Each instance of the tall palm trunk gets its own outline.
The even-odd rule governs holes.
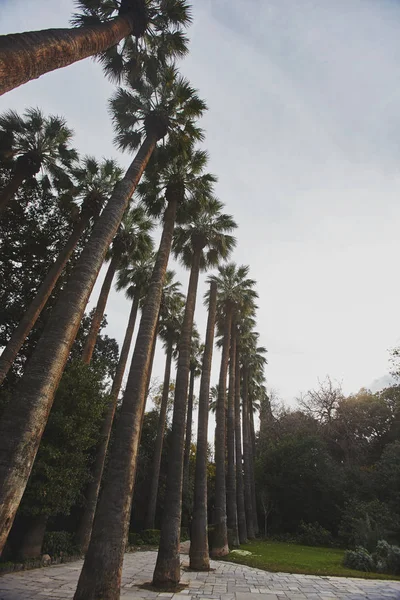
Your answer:
[[[255,537],[252,491],[251,464],[251,451],[249,435],[248,395],[248,369],[243,366],[243,387],[242,410],[243,447],[244,469],[244,490],[247,532],[249,538],[252,539]]]
[[[15,173],[15,174],[7,184],[1,189],[0,194],[0,216],[8,204],[13,198],[25,179],[24,172],[20,171]],[[0,63],[0,69],[1,67],[1,61]]]
[[[148,293],[143,307],[141,320],[121,409],[115,432],[115,442],[110,452],[109,467],[109,475],[98,502],[89,546],[74,598],[78,600],[119,600],[123,559],[128,531],[138,451],[145,400],[148,371],[153,341],[155,336],[164,280],[171,248],[177,205],[177,197],[171,195],[164,217],[164,227]]]
[[[3,548],[28,480],[59,382],[83,315],[89,297],[104,259],[105,254],[117,230],[132,195],[157,142],[155,135],[145,140],[122,180],[116,186],[110,200],[100,216],[68,282],[51,314],[46,327],[29,362],[11,403],[6,407],[0,425],[0,552]]]
[[[190,509],[189,492],[189,478],[190,458],[190,454],[192,435],[193,409],[194,388],[195,378],[195,368],[190,368],[189,389],[187,407],[187,409],[185,443],[183,467],[183,480],[182,497],[183,515],[182,513],[183,524],[186,528],[189,524]]]
[[[195,475],[193,519],[191,529],[190,558],[190,567],[197,570],[210,570],[207,528],[208,521],[207,514],[207,484],[208,424],[209,402],[211,371],[216,313],[217,288],[216,283],[212,281],[210,288],[209,308],[205,344],[203,358],[199,397],[198,426]]]
[[[109,403],[101,429],[100,436],[100,442],[97,448],[92,473],[92,480],[87,487],[86,494],[86,503],[84,513],[77,534],[77,542],[82,552],[86,553],[89,543],[100,488],[111,431],[120,391],[133,336],[139,303],[139,293],[136,293],[133,300],[127,327],[121,351],[110,394]]]
[[[105,310],[112,283],[118,264],[118,257],[114,255],[110,262],[101,289],[96,307],[91,323],[90,329],[82,352],[82,362],[85,364],[89,364],[91,360]]]
[[[180,539],[182,495],[184,441],[190,364],[191,346],[191,340],[200,267],[200,260],[202,247],[198,246],[194,250],[184,315],[179,343],[179,354],[177,368],[171,440],[171,444],[168,456],[168,467],[166,492],[158,555],[153,577],[153,584],[160,586],[170,583],[178,583],[180,579]]]
[[[219,557],[224,556],[229,553],[227,526],[226,501],[225,461],[226,455],[226,395],[227,375],[229,359],[232,318],[232,308],[229,304],[226,309],[224,328],[224,332],[218,392],[216,415],[215,463],[216,467],[215,490],[215,511],[213,541],[211,552],[212,557]]]
[[[258,518],[257,507],[257,502],[255,480],[255,465],[256,447],[255,432],[254,419],[253,408],[252,403],[249,397],[249,429],[250,453],[251,451],[250,462],[251,486],[252,497],[253,517],[254,532],[257,536],[259,532]]]
[[[247,543],[247,531],[245,505],[244,492],[243,469],[242,444],[240,413],[240,353],[238,344],[236,344],[235,377],[235,439],[236,461],[236,480],[237,502],[238,525],[239,541],[241,545]]]
[[[157,433],[151,471],[151,477],[150,490],[148,502],[148,508],[145,523],[145,529],[155,529],[155,519],[157,502],[159,478],[165,427],[168,404],[173,348],[173,341],[170,340],[167,346],[162,396],[160,410]]]
[[[13,333],[7,345],[0,356],[0,384],[3,382],[26,338],[32,329],[52,292],[62,272],[74,250],[83,232],[89,224],[89,218],[84,217],[75,225],[71,234],[66,244],[40,286],[34,298],[27,309],[18,326]]]
[[[61,68],[83,59],[100,53],[117,44],[134,30],[135,22],[134,15],[128,13],[120,16],[106,23],[77,28],[51,29],[14,34],[0,36],[0,95],[17,87],[48,72]]]
[[[232,545],[239,546],[236,488],[235,455],[235,377],[236,371],[235,367],[236,359],[236,324],[232,322],[230,350],[229,367],[229,382],[228,403],[227,426],[227,521],[228,528],[231,532],[232,540]]]

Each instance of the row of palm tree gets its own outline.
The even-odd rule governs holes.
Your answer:
[[[196,145],[205,138],[198,122],[207,107],[194,88],[180,74],[172,61],[188,51],[184,28],[190,22],[190,9],[184,0],[80,0],[81,13],[73,18],[76,29],[16,34],[0,39],[0,94],[46,72],[96,53],[112,80],[121,84],[109,102],[119,149],[136,154],[124,175],[110,161],[100,164],[88,157],[82,167],[77,165],[77,155],[68,145],[71,135],[63,120],[52,118],[46,121],[39,111],[26,112],[25,120],[9,112],[1,123],[0,149],[14,172],[3,193],[4,219],[16,190],[26,180],[46,171],[41,183],[53,188],[68,205],[77,197],[83,202],[69,241],[42,286],[4,356],[3,378],[51,293],[75,246],[72,242],[86,233],[88,239],[60,295],[0,424],[0,550],[4,546],[27,483],[59,383],[91,293],[104,260],[110,260],[81,360],[89,364],[114,277],[118,272],[118,288],[125,288],[133,303],[95,458],[92,481],[86,491],[87,502],[78,537],[86,557],[75,594],[77,599],[119,599],[124,550],[128,532],[138,452],[157,334],[162,336],[166,351],[165,375],[151,486],[156,499],[172,361],[176,351],[177,365],[165,503],[158,556],[152,582],[159,586],[180,581],[179,541],[182,516],[182,490],[187,495],[194,387],[200,350],[194,326],[199,273],[217,267],[219,274],[210,276],[209,315],[205,344],[202,354],[191,566],[208,569],[207,524],[207,424],[215,321],[221,338],[222,352],[216,412],[217,432],[215,443],[216,478],[213,553],[217,557],[228,553],[227,510],[235,544],[256,532],[254,474],[254,425],[251,408],[257,393],[251,381],[262,382],[262,353],[254,332],[255,282],[248,277],[248,267],[223,266],[235,245],[233,217],[223,213],[223,205],[214,195],[215,176],[207,172],[208,154]],[[171,252],[190,272],[187,294],[184,298],[167,272]],[[141,316],[111,449],[109,441],[139,307]],[[149,233],[157,222],[162,228],[158,251],[154,253]],[[148,525],[154,524],[155,500],[149,505]],[[240,425],[240,397],[242,401],[243,458]],[[101,480],[108,452],[108,477]],[[31,130],[45,132],[41,143]],[[59,136],[57,146],[44,142]],[[228,414],[226,419],[229,369]],[[6,59],[8,75],[2,67]]]

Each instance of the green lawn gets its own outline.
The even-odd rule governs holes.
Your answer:
[[[349,569],[342,566],[344,550],[335,548],[325,548],[305,546],[289,543],[256,540],[241,546],[240,550],[251,551],[251,555],[242,556],[235,553],[231,553],[223,559],[233,562],[273,572],[280,572],[337,576],[358,577],[376,579],[396,579],[400,581],[400,577],[371,573],[367,573]]]

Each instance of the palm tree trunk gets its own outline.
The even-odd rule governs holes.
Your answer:
[[[8,204],[13,198],[18,190],[22,184],[24,180],[24,173],[21,171],[17,172],[0,192],[0,216]],[[0,69],[1,67],[1,61],[0,63]]]
[[[253,408],[252,403],[249,397],[249,420],[250,454],[251,452],[250,461],[251,487],[252,498],[253,516],[254,533],[258,536],[259,530],[258,519],[257,506],[257,502],[255,482],[255,454],[256,450],[255,433],[254,421]]]
[[[34,299],[33,299],[2,353],[0,357],[0,384],[3,382],[26,338],[32,329],[54,288],[62,272],[74,250],[83,232],[88,225],[89,219],[81,218],[79,222],[75,225],[70,237],[58,256],[54,264],[46,276],[39,288]]]
[[[166,360],[164,374],[163,388],[158,426],[151,472],[151,478],[148,509],[145,522],[145,529],[155,529],[155,519],[157,502],[159,478],[165,427],[168,404],[170,380],[173,349],[173,343],[171,339],[168,345],[166,353]]]
[[[103,474],[106,456],[119,394],[121,387],[134,331],[139,303],[139,293],[136,293],[133,300],[127,327],[110,395],[109,405],[102,426],[100,434],[100,442],[97,448],[94,464],[92,471],[92,479],[87,488],[85,509],[77,534],[77,542],[82,552],[86,553],[89,544],[100,487]]]
[[[91,360],[105,310],[112,283],[118,264],[118,257],[113,255],[105,276],[101,289],[95,311],[92,319],[90,328],[82,353],[82,362],[85,364],[89,364]]]
[[[251,452],[249,436],[248,396],[248,371],[246,367],[243,367],[243,388],[242,411],[243,444],[244,472],[244,491],[247,529],[248,538],[251,539],[255,538],[253,505],[252,496],[251,473]]]
[[[215,459],[216,470],[215,489],[215,512],[213,541],[211,553],[212,557],[219,557],[224,556],[229,553],[227,528],[226,499],[225,463],[226,453],[226,391],[232,319],[232,307],[227,305],[225,317],[223,342],[217,402],[216,420]]]
[[[216,314],[217,284],[212,281],[210,288],[209,308],[205,344],[202,365],[202,371],[199,396],[198,429],[196,457],[193,519],[191,529],[190,556],[190,568],[198,570],[210,570],[207,527],[208,522],[207,513],[207,485],[208,425],[209,401],[212,359]]]
[[[179,343],[179,354],[177,368],[171,440],[171,444],[168,456],[168,467],[166,492],[158,555],[153,577],[153,584],[157,586],[163,586],[167,583],[178,583],[180,579],[180,539],[182,496],[184,443],[190,363],[191,341],[200,266],[201,248],[196,248],[193,257],[184,315]]]
[[[134,19],[132,14],[124,14],[106,23],[91,26],[75,28],[51,29],[6,35],[0,36],[0,95],[17,87],[48,72],[61,68],[83,59],[100,53],[117,44],[132,32],[134,25]]]
[[[227,522],[228,528],[231,532],[233,546],[239,546],[236,488],[235,455],[235,377],[236,371],[235,367],[236,359],[236,324],[232,322],[230,351],[229,366],[229,381],[228,404],[227,427]]]
[[[244,492],[243,469],[242,442],[240,415],[240,353],[238,344],[236,349],[235,372],[235,438],[236,460],[236,475],[237,497],[238,530],[239,534],[239,541],[241,545],[247,543],[247,531],[245,505]]]
[[[164,226],[159,248],[148,292],[143,310],[127,383],[115,434],[115,441],[110,452],[109,474],[98,502],[89,546],[74,598],[76,600],[119,600],[123,559],[128,532],[139,442],[141,431],[142,416],[144,411],[147,380],[150,358],[161,300],[164,280],[171,248],[177,205],[177,197],[171,197],[164,218]]]
[[[23,560],[35,559],[41,556],[42,547],[48,519],[48,516],[42,514],[35,517],[31,517],[29,525],[25,530],[21,546],[19,550],[19,557]]]
[[[116,186],[110,200],[100,216],[67,284],[51,314],[46,327],[31,357],[13,398],[4,412],[0,425],[0,551],[2,551],[28,480],[59,382],[83,315],[89,297],[104,259],[107,249],[115,235],[131,197],[156,144],[157,137],[147,137],[124,176]]]
[[[190,371],[189,388],[187,410],[185,444],[183,468],[182,510],[183,512],[182,517],[184,526],[188,528],[189,522],[190,511],[189,492],[189,478],[190,454],[192,433],[193,411],[194,383],[195,383],[195,369],[191,368]]]

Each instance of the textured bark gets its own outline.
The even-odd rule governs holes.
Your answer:
[[[146,387],[152,347],[158,318],[164,280],[171,248],[177,205],[176,199],[171,199],[164,216],[164,225],[158,253],[143,310],[127,383],[116,428],[115,439],[109,458],[109,474],[98,502],[90,542],[74,598],[78,600],[119,600],[120,590],[123,559],[128,532],[140,434],[145,402]]]
[[[31,521],[27,529],[24,534],[21,546],[19,551],[19,555],[22,560],[27,560],[37,558],[41,556],[41,552],[48,519],[48,515],[40,515],[31,518]]]
[[[182,492],[183,514],[182,516],[183,520],[183,524],[186,528],[189,524],[189,516],[190,512],[189,499],[189,479],[190,457],[190,453],[192,437],[193,409],[194,386],[195,380],[195,369],[190,368],[189,389],[187,407],[186,430],[183,469],[183,485]]]
[[[210,294],[208,318],[204,352],[203,357],[199,396],[198,427],[195,474],[193,519],[191,529],[190,558],[190,568],[198,570],[210,570],[207,528],[208,521],[207,512],[207,482],[208,442],[207,444],[210,384],[216,314],[217,285],[213,281],[210,286]]]
[[[133,300],[127,327],[110,395],[109,405],[103,422],[100,434],[100,442],[96,450],[96,454],[92,472],[92,480],[89,484],[86,491],[86,503],[84,513],[77,534],[77,542],[83,553],[87,551],[90,539],[96,507],[103,473],[108,446],[119,395],[130,349],[136,321],[139,302],[139,294],[137,293]]]
[[[244,492],[243,469],[242,442],[240,412],[240,353],[238,344],[236,350],[235,373],[235,440],[236,462],[237,511],[238,521],[239,543],[243,544],[247,543],[247,531],[245,505]]]
[[[92,319],[90,329],[82,353],[82,362],[85,364],[89,364],[91,360],[105,310],[112,283],[118,264],[118,257],[114,256],[111,260],[102,285],[94,314]]]
[[[184,446],[185,426],[190,364],[191,340],[199,274],[201,249],[195,250],[190,275],[184,315],[179,343],[179,354],[177,368],[171,440],[171,444],[168,456],[168,467],[166,492],[158,555],[153,577],[153,585],[162,586],[169,583],[178,583],[180,579],[180,540]]]
[[[22,184],[24,180],[24,174],[21,172],[17,172],[12,178],[0,192],[0,215],[1,215],[18,190]]]
[[[248,371],[246,367],[243,367],[243,388],[242,411],[243,446],[244,470],[244,491],[247,529],[247,534],[249,539],[255,538],[253,505],[252,496],[251,473],[251,455],[249,427],[248,402]]]
[[[145,522],[145,529],[155,529],[155,519],[157,502],[159,478],[163,444],[168,403],[170,380],[173,349],[173,342],[170,341],[167,348],[164,375],[163,388],[158,425],[157,433],[151,471],[151,478],[148,505],[148,509]]]
[[[236,489],[235,454],[235,384],[236,342],[236,326],[233,321],[231,332],[230,354],[229,361],[229,380],[228,403],[227,428],[227,520],[228,528],[231,532],[232,545],[239,546]]]
[[[52,292],[62,272],[74,250],[83,232],[88,225],[89,219],[82,218],[75,226],[66,244],[58,256],[54,264],[46,276],[39,288],[34,298],[27,309],[18,326],[13,333],[7,345],[0,356],[0,384],[3,382],[26,338],[32,329]]]
[[[258,520],[257,505],[256,490],[255,481],[255,457],[256,447],[255,434],[254,419],[252,403],[249,397],[249,428],[250,464],[251,488],[252,497],[253,519],[254,532],[257,537],[259,530]]]
[[[216,467],[215,492],[215,511],[213,541],[211,553],[212,557],[219,557],[224,556],[229,553],[227,529],[226,498],[225,463],[226,453],[226,391],[232,319],[232,307],[228,305],[226,309],[222,352],[218,392],[216,415],[215,463]]]
[[[6,407],[0,425],[0,551],[2,550],[13,522],[15,514],[26,486],[37,451],[67,359],[81,321],[89,297],[104,259],[105,254],[117,230],[132,195],[155,146],[157,137],[146,139],[122,180],[116,186],[110,200],[100,216],[67,284],[51,314],[46,327],[28,364],[11,403]]]
[[[88,57],[102,52],[115,45],[131,33],[134,23],[132,15],[126,14],[106,23],[85,27],[65,29],[52,29],[6,35],[0,36],[0,95],[17,87],[48,72],[61,68]]]

